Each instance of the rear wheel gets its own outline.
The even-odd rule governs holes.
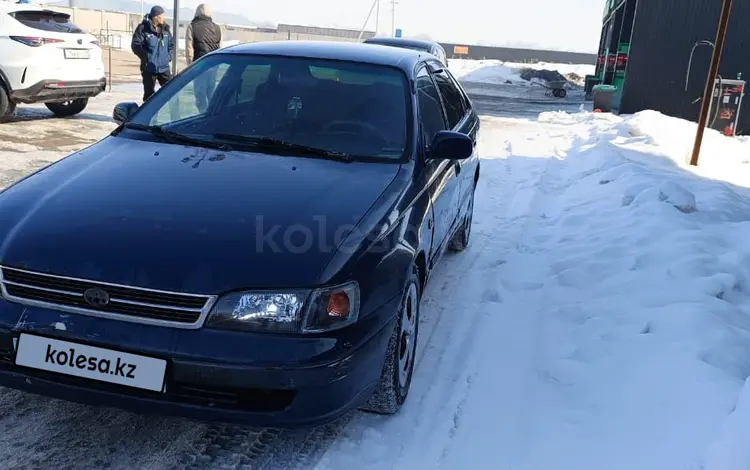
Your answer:
[[[4,86],[0,85],[0,122],[6,122],[10,120],[15,112],[16,104],[11,101],[8,91],[6,90]]]
[[[466,216],[465,216],[461,226],[450,241],[449,248],[452,251],[461,252],[468,246],[470,238],[473,221],[473,213],[475,189],[474,188],[470,197],[469,205]]]
[[[76,115],[82,112],[86,107],[88,102],[87,98],[78,99],[64,102],[55,102],[45,103],[46,107],[58,117],[68,117]]]
[[[561,88],[558,93],[558,97],[561,98],[565,98],[567,95],[567,90],[566,90],[563,88]]]
[[[419,272],[417,267],[413,265],[406,287],[398,315],[398,319],[388,344],[385,362],[378,385],[373,395],[362,408],[365,411],[381,414],[394,414],[400,409],[407,397],[411,383],[415,360],[418,334],[420,301]]]

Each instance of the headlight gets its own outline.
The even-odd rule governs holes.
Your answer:
[[[349,325],[358,319],[360,298],[358,283],[352,282],[341,286],[312,290],[295,290],[279,292],[241,292],[229,294],[220,298],[213,308],[208,318],[207,326],[227,329],[279,333],[309,333],[329,331]]]

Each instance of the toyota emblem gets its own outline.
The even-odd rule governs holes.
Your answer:
[[[102,289],[98,288],[90,288],[84,292],[83,296],[85,301],[92,307],[100,308],[109,304],[110,298],[108,293]]]
[[[82,39],[78,39],[77,42],[80,46],[81,45],[83,44],[83,40]]]

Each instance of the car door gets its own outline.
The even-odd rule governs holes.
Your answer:
[[[420,132],[420,146],[423,168],[423,178],[429,192],[433,208],[434,222],[432,250],[430,254],[432,259],[440,254],[441,250],[446,246],[447,238],[450,234],[459,196],[459,183],[457,179],[456,166],[455,162],[446,160],[440,161],[424,159],[434,136],[440,131],[447,130],[447,125],[441,98],[435,83],[424,65],[416,74],[416,83]]]
[[[474,140],[475,150],[479,126],[479,121],[472,109],[470,101],[452,75],[445,69],[441,67],[433,67],[432,75],[440,93],[446,114],[449,129],[458,132],[468,135]],[[469,199],[474,188],[475,171],[477,162],[477,158],[469,158],[456,163],[456,170],[458,174],[459,187],[457,191],[458,195],[453,216],[457,224],[462,210],[468,206]]]

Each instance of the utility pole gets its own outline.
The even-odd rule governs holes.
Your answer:
[[[357,41],[360,42],[362,38],[364,32],[366,28],[372,14],[372,13],[376,6],[379,0],[375,0],[370,9],[363,25],[363,26],[360,31]]]
[[[699,158],[699,154],[710,109],[715,82],[725,41],[729,17],[732,4],[732,0],[724,0],[722,8],[716,36],[715,45],[704,90],[696,135],[691,158],[690,165],[697,166]]]
[[[179,20],[180,0],[174,0],[173,7],[173,32],[175,44],[174,55],[173,60],[173,72],[175,76],[178,72],[178,66],[179,44],[180,44],[179,37]]]
[[[395,37],[395,16],[396,4],[396,0],[391,0],[392,2],[392,31],[391,36],[394,37]]]
[[[380,0],[376,0],[376,12],[375,31],[375,35],[377,36],[379,32],[379,28],[380,8]]]

